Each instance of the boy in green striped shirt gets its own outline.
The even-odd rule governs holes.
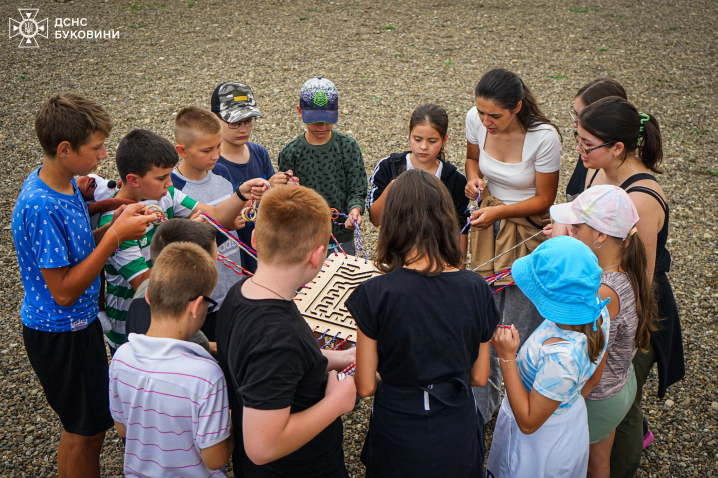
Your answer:
[[[161,209],[167,219],[178,217],[188,217],[195,213],[203,212],[216,220],[230,230],[236,230],[242,222],[239,218],[242,209],[251,195],[259,200],[267,182],[262,179],[254,179],[241,184],[229,199],[215,206],[201,204],[172,187],[171,173],[179,159],[174,146],[165,138],[147,130],[133,130],[121,140],[116,153],[116,162],[123,186],[114,197],[129,199],[144,203],[146,206],[155,205]],[[159,224],[150,224],[141,240],[122,242],[105,265],[107,288],[105,296],[105,309],[112,326],[106,337],[112,353],[126,341],[125,319],[136,288],[149,277],[152,264],[150,256],[150,243]],[[112,220],[113,210],[101,216],[97,227],[101,227]]]

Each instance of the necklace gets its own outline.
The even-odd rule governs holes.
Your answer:
[[[250,277],[250,281],[254,284],[271,292],[282,299],[283,300],[288,301],[292,299],[287,299],[285,298],[281,295],[273,290],[267,287],[262,285],[255,282],[252,277]]]
[[[607,271],[605,270],[611,269],[615,267],[620,266],[620,263],[619,263],[603,268],[602,271]]]

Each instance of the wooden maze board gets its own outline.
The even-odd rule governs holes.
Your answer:
[[[317,277],[296,295],[296,303],[304,318],[312,330],[318,327],[317,333],[321,334],[328,330],[325,337],[332,337],[339,333],[338,340],[343,340],[352,335],[350,342],[356,342],[356,324],[349,312],[344,305],[347,298],[360,283],[374,276],[379,274],[372,262],[365,263],[364,259],[350,255],[346,257],[342,254],[332,255],[328,257],[322,270]]]

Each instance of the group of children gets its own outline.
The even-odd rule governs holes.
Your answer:
[[[357,396],[375,398],[362,458],[369,476],[608,476],[613,433],[636,397],[636,379],[631,362],[637,350],[648,347],[656,314],[645,245],[636,231],[639,215],[629,195],[619,187],[604,184],[585,190],[573,202],[551,207],[551,238],[510,265],[514,282],[544,320],[526,335],[505,323],[486,279],[465,269],[469,225],[482,228],[484,207],[469,211],[469,199],[485,198],[485,184],[468,178],[444,158],[449,116],[438,105],[426,104],[414,110],[408,127],[410,150],[389,155],[378,163],[368,183],[362,153],[356,140],[331,128],[338,120],[338,90],[329,80],[313,77],[302,86],[298,111],[307,130],[281,149],[276,172],[265,148],[248,141],[260,114],[250,86],[233,82],[221,83],[211,96],[211,111],[193,106],[181,109],[175,117],[175,144],[148,130],[132,130],[119,143],[115,157],[122,186],[113,194],[130,204],[102,215],[94,232],[73,176],[89,174],[107,155],[103,146],[113,124],[101,105],[72,93],[55,94],[40,108],[35,127],[44,155],[43,165],[27,178],[13,213],[12,228],[25,291],[21,312],[26,351],[52,408],[58,413],[64,429],[58,451],[59,476],[99,476],[99,455],[106,430],[113,425],[125,441],[124,473],[129,476],[224,476],[224,466],[232,455],[236,477],[346,477],[341,416],[354,408]],[[333,249],[355,254],[352,229],[359,228],[366,204],[371,222],[380,227],[374,260],[382,275],[360,284],[345,302],[357,325],[357,347],[344,350],[322,350],[292,300],[297,290],[314,279]],[[491,357],[495,357],[506,387],[485,469],[484,421],[472,387],[493,387]],[[477,110],[487,138],[521,113],[481,95],[477,87]],[[110,321],[106,336],[113,358],[108,368],[98,313],[101,308]],[[206,216],[237,235],[237,242],[217,233]],[[242,209],[259,203],[256,223],[246,221]],[[356,377],[336,374],[356,362]],[[103,304],[99,304],[102,270],[107,284]],[[344,223],[333,222],[333,209],[347,216]],[[256,258],[238,247],[242,243],[256,250]],[[226,261],[246,271],[241,277]],[[536,126],[529,117],[524,134]]]

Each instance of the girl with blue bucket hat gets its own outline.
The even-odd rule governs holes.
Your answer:
[[[538,476],[558,478],[586,477],[589,455],[589,437],[586,408],[582,391],[585,386],[591,390],[600,379],[601,370],[597,370],[605,352],[610,328],[610,318],[605,307],[609,300],[602,300],[598,293],[602,271],[596,257],[586,245],[572,237],[562,236],[543,243],[531,254],[515,261],[511,270],[516,284],[546,320],[535,330],[516,354],[520,339],[516,328],[498,328],[492,339],[503,374],[506,391],[497,419],[487,466],[486,477],[497,478]]]
[[[657,306],[653,294],[651,278],[648,274],[646,248],[635,226],[640,218],[633,201],[623,189],[611,185],[598,185],[584,191],[573,202],[552,206],[550,211],[553,221],[568,226],[569,235],[583,242],[596,256],[603,271],[599,296],[612,298],[607,308],[610,316],[610,337],[604,358],[605,366],[600,382],[589,394],[585,394],[588,419],[590,446],[588,478],[608,478],[611,474],[611,455],[617,426],[624,420],[632,406],[637,392],[637,380],[632,362],[638,350],[644,353],[650,343],[651,333],[656,330],[655,321]],[[637,442],[641,439],[640,421],[637,421],[639,431]]]

